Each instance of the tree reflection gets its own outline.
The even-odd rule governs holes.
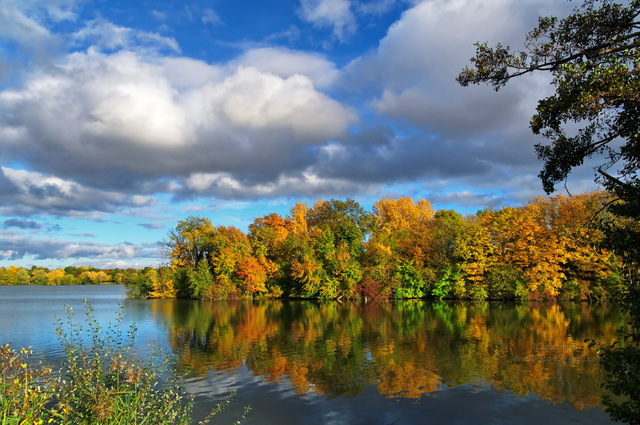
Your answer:
[[[617,308],[605,305],[571,304],[445,303],[432,303],[421,301],[384,301],[361,304],[308,301],[230,301],[208,302],[171,300],[154,302],[151,310],[167,325],[171,345],[179,360],[181,368],[195,376],[202,376],[211,370],[222,372],[244,365],[255,375],[274,383],[288,382],[298,395],[311,391],[330,397],[357,397],[367,386],[374,385],[379,393],[389,397],[417,398],[444,388],[469,383],[507,390],[522,395],[533,393],[554,403],[567,402],[580,410],[600,404],[602,372],[597,356],[583,341],[594,336],[604,341],[612,341],[624,317]]]

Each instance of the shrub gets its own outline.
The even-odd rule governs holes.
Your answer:
[[[179,387],[176,377],[170,373],[168,360],[161,361],[159,353],[153,353],[150,360],[141,361],[135,358],[132,352],[136,330],[133,324],[125,336],[122,327],[122,310],[118,312],[117,320],[104,331],[95,320],[92,308],[86,304],[86,336],[82,325],[75,323],[72,308],[67,309],[67,330],[60,320],[56,332],[66,356],[61,367],[56,392],[56,402],[50,411],[58,424],[134,424],[138,423],[153,424],[190,424],[191,404]]]
[[[78,425],[186,425],[192,423],[191,412],[193,404],[193,398],[186,395],[179,383],[179,378],[173,371],[169,357],[158,351],[149,353],[149,359],[140,359],[134,355],[133,350],[136,328],[132,325],[125,334],[122,326],[123,318],[121,309],[118,313],[117,320],[104,330],[95,320],[91,306],[86,305],[86,326],[76,323],[72,308],[67,308],[67,322],[59,321],[56,333],[63,347],[65,356],[57,372],[41,364],[34,367],[26,359],[32,354],[30,349],[13,350],[7,345],[0,347],[0,425],[37,424]],[[214,408],[201,424],[206,423],[230,402],[231,397]],[[248,412],[247,408],[235,423],[244,418]]]

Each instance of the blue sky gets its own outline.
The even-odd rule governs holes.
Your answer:
[[[209,217],[215,225],[234,225],[245,231],[254,218],[273,212],[285,215],[297,201],[353,197],[367,209],[380,198],[406,196],[430,200],[436,208],[471,213],[483,208],[520,204],[543,193],[537,177],[540,167],[532,145],[545,141],[531,134],[528,123],[538,99],[553,90],[547,75],[523,77],[496,94],[490,87],[460,88],[454,79],[473,54],[475,41],[521,46],[525,32],[535,26],[538,15],[566,15],[576,4],[555,0],[219,0],[197,1],[103,0],[0,0],[0,265],[43,266],[91,265],[104,268],[157,266],[165,261],[158,246],[177,221],[190,215]],[[588,166],[572,174],[566,186],[573,193],[593,189],[593,172]]]

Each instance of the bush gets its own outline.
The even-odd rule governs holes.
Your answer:
[[[170,373],[168,360],[162,361],[159,353],[153,353],[150,360],[142,361],[135,359],[132,352],[136,329],[132,326],[125,337],[122,330],[122,311],[118,313],[117,321],[104,331],[93,317],[91,307],[86,305],[87,333],[90,341],[83,341],[84,328],[73,321],[73,311],[69,308],[67,312],[68,332],[60,322],[56,332],[66,355],[61,368],[56,397],[56,404],[50,411],[59,424],[134,424],[138,423],[153,424],[190,424],[191,400],[185,397],[174,375]]]
[[[122,311],[119,311],[116,322],[109,325],[105,332],[95,320],[90,306],[86,305],[86,328],[74,321],[74,311],[68,307],[66,324],[59,320],[56,333],[64,349],[65,356],[58,371],[54,373],[52,368],[41,365],[32,367],[27,360],[32,351],[26,348],[16,352],[7,345],[0,347],[0,425],[29,424],[89,425],[132,425],[136,424],[163,425],[186,425],[193,422],[191,415],[193,399],[185,394],[179,383],[179,378],[173,371],[169,357],[159,352],[150,353],[148,360],[140,360],[133,355],[133,346],[136,330],[132,325],[125,334],[122,328]],[[201,424],[206,423],[230,402],[230,398],[214,408]],[[245,417],[248,411],[247,407],[235,424]]]

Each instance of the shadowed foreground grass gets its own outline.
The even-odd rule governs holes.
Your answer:
[[[57,368],[32,361],[32,350],[28,348],[13,349],[8,345],[0,346],[0,425],[44,424],[77,425],[157,424],[188,425],[196,422],[192,417],[193,400],[179,384],[179,376],[174,373],[169,357],[153,351],[147,360],[141,360],[133,355],[133,346],[136,330],[132,325],[125,334],[122,328],[122,311],[118,313],[117,320],[104,329],[94,320],[92,307],[85,305],[86,322],[84,326],[74,321],[74,312],[68,307],[66,324],[59,320],[56,333],[64,349],[65,357]],[[207,423],[230,402],[230,398],[211,409],[208,416],[198,423],[203,424]],[[245,408],[244,412],[234,423],[239,423],[248,413],[249,408]]]

